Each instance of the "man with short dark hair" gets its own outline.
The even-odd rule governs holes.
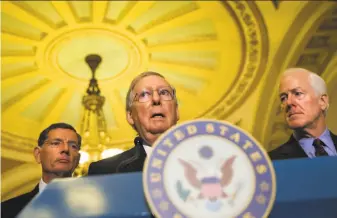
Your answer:
[[[306,157],[313,158],[319,156],[337,156],[337,136],[328,130],[325,119],[329,104],[329,99],[327,94],[327,90],[325,82],[319,75],[302,68],[292,68],[285,71],[281,78],[279,88],[279,95],[282,109],[284,113],[286,123],[293,130],[293,134],[287,142],[269,153],[272,160],[281,159],[285,159]]]
[[[161,74],[154,72],[144,72],[136,77],[131,83],[126,98],[126,117],[128,122],[135,130],[140,135],[134,139],[135,146],[129,150],[115,156],[95,162],[91,163],[89,167],[88,175],[109,174],[116,173],[133,172],[142,171],[144,163],[146,157],[152,149],[151,147],[158,137],[171,127],[175,125],[179,119],[179,115],[175,89],[166,80]]]
[[[40,192],[42,192],[46,185],[56,178],[60,178],[71,177],[75,169],[78,165],[80,158],[81,137],[71,125],[64,123],[56,123],[51,125],[40,133],[38,144],[34,149],[34,156],[37,163],[41,164],[42,172],[42,177],[38,185],[30,192],[8,200],[1,203],[1,217],[6,218],[11,218],[17,216],[24,207],[31,201],[34,196]]]

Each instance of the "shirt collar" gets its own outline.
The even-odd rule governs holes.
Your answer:
[[[327,128],[326,129],[323,133],[319,138],[325,145],[331,149],[335,148],[334,147],[334,144],[331,137],[330,132]]]
[[[47,185],[48,184],[44,182],[42,178],[41,177],[39,184],[39,193],[40,193],[44,190]]]
[[[329,138],[330,136],[330,132],[327,127],[322,134],[318,137],[317,138],[318,138],[325,143],[326,138]],[[315,138],[302,138],[296,134],[295,135],[295,131],[293,134],[294,138],[298,141],[304,140],[308,140],[309,139],[313,141]]]
[[[144,143],[143,142],[143,146],[145,151],[147,155],[148,156],[149,156],[153,149],[152,147]]]
[[[301,138],[297,135],[294,133],[293,135],[305,152],[309,157],[313,157],[315,153],[315,149],[312,145],[315,138]],[[328,148],[334,150],[334,145],[331,138],[330,133],[330,131],[326,128],[324,132],[318,137]]]

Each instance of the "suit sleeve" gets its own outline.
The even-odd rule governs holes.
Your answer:
[[[97,163],[96,162],[92,162],[89,166],[88,172],[88,176],[91,175],[95,175],[99,174],[99,171],[97,169],[97,165],[96,167]]]
[[[275,160],[278,159],[277,151],[273,150],[271,151],[269,151],[268,154],[271,160]]]

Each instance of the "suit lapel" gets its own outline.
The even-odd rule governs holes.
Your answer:
[[[29,201],[31,201],[39,192],[39,184],[37,184],[34,189],[30,192],[27,194],[29,194],[28,198],[29,196]]]
[[[330,135],[336,149],[337,152],[337,136],[335,135],[331,132],[330,131]]]
[[[281,155],[288,159],[289,158],[295,158],[308,157],[304,150],[302,148],[293,136],[292,134],[290,138],[288,141],[285,145],[286,145],[282,151]]]
[[[133,150],[132,153],[131,157],[126,160],[125,163],[120,171],[123,172],[138,172],[143,170],[144,163],[146,158],[146,154],[145,150],[142,145],[136,145]]]
[[[35,196],[39,191],[39,182],[35,187],[30,193],[33,195],[31,196]]]
[[[286,147],[288,148],[284,150],[284,155],[288,155],[290,159],[291,158],[307,157],[307,155],[305,152],[293,136],[294,135],[292,135],[289,140],[286,144],[289,145]],[[337,136],[330,132],[331,137],[337,152]]]

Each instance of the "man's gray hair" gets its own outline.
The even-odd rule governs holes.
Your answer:
[[[328,95],[327,90],[327,86],[325,81],[317,74],[306,69],[302,68],[289,68],[284,72],[283,76],[296,72],[301,72],[308,73],[309,75],[309,81],[311,86],[314,90],[316,95],[319,96],[324,95]],[[329,106],[329,104],[323,113],[326,114]]]
[[[133,101],[133,97],[132,99],[133,94],[133,90],[136,85],[141,79],[146,77],[149,76],[157,76],[162,78],[166,80],[164,76],[159,73],[151,71],[147,71],[140,74],[132,80],[132,81],[129,87],[126,97],[126,111],[130,111]],[[173,91],[174,95],[173,98],[176,100],[175,92],[176,94],[176,92],[173,86],[170,85],[174,92]]]

